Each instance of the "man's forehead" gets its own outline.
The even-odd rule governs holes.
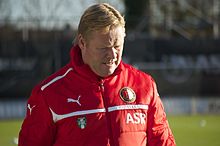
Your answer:
[[[112,29],[110,30],[108,31],[110,32],[106,32],[104,33],[100,31],[97,31],[95,34],[97,38],[98,36],[100,40],[101,39],[103,43],[111,45],[112,44],[119,43],[124,40],[124,34],[123,34],[124,32],[120,29]]]

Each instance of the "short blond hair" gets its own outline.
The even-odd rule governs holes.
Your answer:
[[[96,4],[89,7],[83,14],[80,20],[78,27],[78,35],[80,34],[86,39],[89,34],[94,31],[103,31],[107,32],[114,27],[120,26],[123,28],[125,28],[125,21],[123,17],[120,13],[119,11],[118,11],[112,6],[106,3],[102,3],[100,4]]]

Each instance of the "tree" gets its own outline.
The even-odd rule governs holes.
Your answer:
[[[137,0],[139,1],[131,0],[124,0],[125,6],[126,11],[125,11],[126,25],[127,29],[130,30],[135,28],[143,16],[145,15],[147,3],[147,0]]]
[[[0,1],[0,24],[4,23],[8,23],[8,21],[11,15],[12,11],[9,3],[7,2],[9,1],[1,0]]]

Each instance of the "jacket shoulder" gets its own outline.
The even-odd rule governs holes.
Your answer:
[[[149,80],[155,81],[154,80],[151,75],[138,69],[131,65],[124,63],[124,67],[127,72],[131,75],[134,75],[137,79],[138,77],[143,78]]]
[[[69,72],[70,72],[74,69],[73,68],[67,65],[65,66],[64,67],[60,69],[56,72],[52,74],[43,80],[34,87],[32,91],[32,95],[40,94],[41,93],[45,90],[48,89],[52,89],[53,87],[58,85],[62,79],[68,76]]]

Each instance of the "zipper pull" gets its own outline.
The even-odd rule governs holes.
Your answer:
[[[104,92],[104,80],[101,79],[100,82],[100,87],[103,94]]]

